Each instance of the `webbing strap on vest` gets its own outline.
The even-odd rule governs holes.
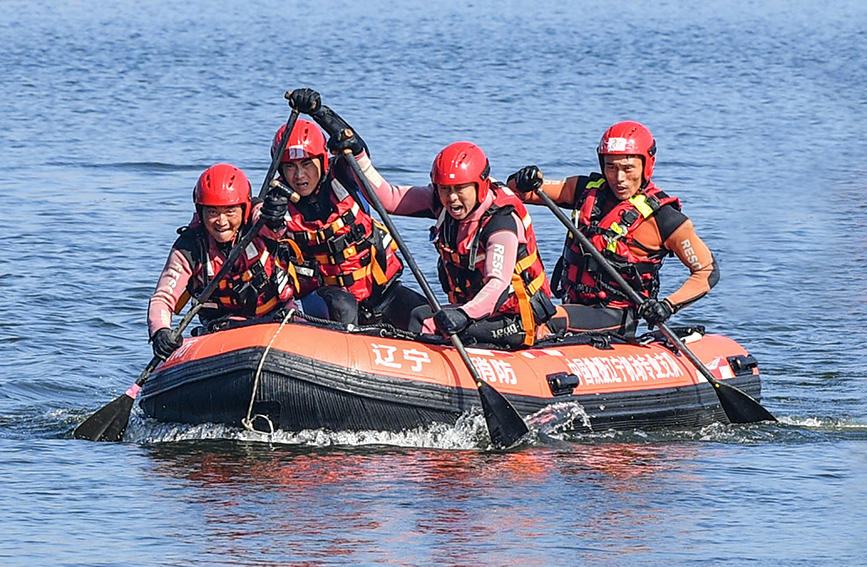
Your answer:
[[[644,218],[647,218],[652,215],[659,206],[659,201],[654,196],[653,201],[649,201],[647,196],[644,194],[637,194],[630,198],[629,199],[630,203],[635,207]]]
[[[297,262],[304,263],[303,254],[299,246],[294,240],[288,239],[281,239],[277,243],[290,247]],[[284,270],[291,280],[296,294],[301,289],[294,263],[290,260],[289,260]],[[277,264],[275,261],[275,267]]]
[[[261,306],[257,306],[255,310],[255,314],[257,317],[262,315],[266,313],[272,309],[278,302],[278,298],[275,296]]]
[[[371,273],[373,263],[375,265],[373,252],[374,248],[371,248],[371,253],[361,258],[362,267],[351,272],[333,275],[327,275],[323,277],[323,285],[327,285],[343,287],[349,287],[355,282],[366,277]]]
[[[173,310],[175,315],[179,315],[184,307],[187,303],[191,297],[191,295],[189,291],[185,289],[184,291],[178,300]]]
[[[314,254],[314,259],[321,264],[328,264],[337,265],[343,262],[347,259],[360,253],[367,249],[370,245],[369,242],[363,242],[360,247],[354,244],[332,254]]]
[[[519,273],[513,273],[511,280],[512,286],[518,302],[519,313],[524,331],[524,337],[523,344],[527,346],[532,346],[535,338],[535,327],[534,320],[528,294],[525,289],[523,280]]]
[[[394,253],[398,249],[397,244],[391,236],[386,227],[374,219],[371,238],[375,239],[378,244],[370,247],[373,263],[373,273],[375,281],[378,285],[383,285],[388,282],[386,271],[388,262],[388,256],[389,248]]]
[[[367,277],[371,272],[376,263],[372,262],[348,274],[340,274],[332,276],[324,276],[323,281],[324,285],[343,287],[349,287],[355,282]]]
[[[537,293],[544,284],[545,280],[544,273],[540,273],[537,277],[528,284],[524,284],[522,274],[536,262],[538,253],[534,251],[518,261],[515,266],[511,281],[514,292],[518,301],[518,308],[525,334],[524,343],[527,346],[533,346],[535,338],[535,320],[533,314],[530,298]]]
[[[346,211],[330,224],[320,229],[313,231],[292,231],[290,237],[296,240],[303,240],[311,245],[324,243],[345,226],[353,224],[360,209],[357,203],[354,203],[350,209]]]

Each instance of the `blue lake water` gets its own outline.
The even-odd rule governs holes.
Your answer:
[[[867,375],[865,194],[867,187],[867,73],[867,5],[860,1],[560,2],[539,1],[319,2],[106,3],[89,0],[5,0],[0,7],[0,292],[0,565],[661,565],[867,565]],[[145,324],[146,303],[178,228],[190,218],[192,186],[204,167],[227,160],[244,169],[257,187],[268,167],[270,138],[288,116],[284,90],[310,85],[363,135],[380,170],[391,182],[425,183],[432,158],[447,143],[466,138],[486,149],[496,178],[534,162],[551,178],[590,172],[596,167],[595,145],[606,126],[627,118],[649,125],[660,147],[654,181],[678,198],[719,261],[723,278],[710,295],[675,317],[675,324],[699,324],[740,341],[761,363],[764,405],[781,420],[778,425],[715,425],[696,431],[602,432],[554,445],[541,444],[504,454],[479,449],[473,431],[439,430],[399,434],[304,432],[262,440],[222,426],[187,428],[152,424],[135,413],[124,444],[98,444],[70,439],[74,426],[130,386],[151,357]],[[544,260],[553,266],[565,233],[549,212],[532,209]],[[399,228],[432,278],[434,258],[424,220],[396,219]],[[663,267],[663,292],[674,289],[686,276],[681,265]]]

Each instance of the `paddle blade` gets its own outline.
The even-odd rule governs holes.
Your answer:
[[[529,431],[527,425],[509,401],[493,387],[480,380],[477,385],[487,426],[494,446],[501,449],[507,448],[513,445]]]
[[[764,421],[777,421],[775,417],[752,397],[733,386],[715,380],[712,385],[715,389],[722,407],[731,423],[752,423]]]
[[[121,439],[128,424],[134,399],[129,393],[125,393],[95,413],[76,428],[73,434],[75,439],[83,439],[93,441],[108,441],[115,442]]]

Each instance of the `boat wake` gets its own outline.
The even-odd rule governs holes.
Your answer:
[[[526,418],[531,433],[517,445],[516,449],[557,445],[564,442],[581,444],[703,442],[750,444],[814,442],[827,441],[828,437],[867,440],[867,424],[856,421],[815,417],[782,417],[778,423],[738,425],[717,422],[700,428],[667,428],[656,430],[592,430],[589,416],[579,403],[564,402],[549,406]],[[492,450],[485,419],[478,410],[464,415],[453,425],[436,422],[427,426],[398,432],[370,430],[350,431],[336,431],[325,429],[312,429],[293,432],[278,430],[273,432],[253,431],[221,424],[203,424],[191,425],[159,422],[135,412],[123,441],[142,444],[154,444],[201,440],[224,440],[312,447],[349,447],[382,446],[453,450]]]
[[[125,436],[125,441],[144,444],[165,443],[194,440],[231,440],[260,443],[307,446],[313,448],[343,446],[390,446],[455,450],[474,450],[491,448],[484,419],[479,411],[461,417],[455,425],[434,422],[428,426],[397,432],[369,430],[351,431],[334,431],[326,429],[314,429],[291,432],[279,430],[272,432],[255,431],[219,424],[205,424],[191,425],[164,423],[139,416],[134,417]]]

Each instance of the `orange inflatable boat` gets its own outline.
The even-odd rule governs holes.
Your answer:
[[[310,429],[398,431],[438,422],[453,423],[463,414],[481,408],[477,388],[458,354],[450,345],[428,344],[394,337],[344,332],[303,322],[290,322],[282,327],[276,323],[257,324],[186,339],[182,347],[163,363],[144,385],[139,397],[142,410],[149,416],[163,422],[241,424],[244,419],[257,415],[270,421],[269,427],[286,431]],[[574,430],[650,428],[674,426],[693,427],[727,419],[710,384],[687,359],[659,339],[642,345],[578,336],[512,352],[468,347],[467,351],[482,378],[505,396],[524,417],[561,402],[579,403],[590,420],[574,424]],[[717,379],[731,384],[759,401],[762,386],[756,361],[740,344],[721,335],[703,334],[701,329],[682,329],[677,331]]]

